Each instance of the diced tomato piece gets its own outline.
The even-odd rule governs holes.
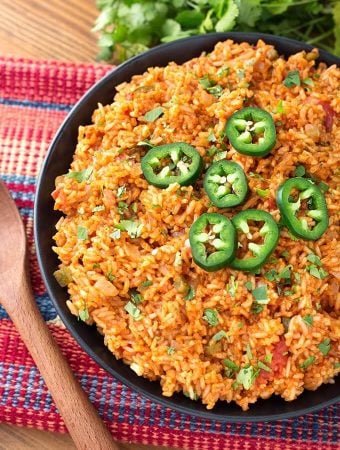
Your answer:
[[[266,371],[262,369],[261,370],[257,379],[257,382],[260,384],[268,380],[272,380],[277,376],[281,374],[286,366],[288,359],[288,348],[283,337],[281,337],[279,341],[275,344],[272,355],[272,360],[270,364],[266,364],[271,368],[271,372]]]

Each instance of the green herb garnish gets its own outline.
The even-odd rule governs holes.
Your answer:
[[[264,370],[268,372],[272,372],[272,369],[264,363],[260,361],[258,361],[258,365],[257,363],[258,368]]]
[[[88,181],[91,175],[92,175],[93,169],[92,167],[88,167],[88,168],[81,171],[78,171],[70,172],[64,176],[67,178],[71,178],[75,179],[78,183],[86,181]]]
[[[256,191],[256,192],[259,196],[263,198],[267,198],[269,196],[270,192],[270,190],[269,189],[265,189],[265,190],[257,188]]]
[[[244,388],[244,389],[249,390],[258,375],[259,371],[254,369],[251,365],[248,367],[242,368],[239,372],[236,378],[237,383],[242,384]]]
[[[212,338],[213,341],[216,342],[220,341],[222,338],[226,338],[227,337],[227,333],[223,330],[221,330],[215,334]]]
[[[88,229],[86,227],[82,226],[78,226],[77,229],[77,238],[80,240],[87,240],[88,238]]]
[[[238,287],[238,283],[239,282],[235,281],[235,277],[232,275],[231,274],[228,285],[227,286],[227,291],[230,295],[230,296],[234,298],[236,296],[236,292]]]
[[[299,71],[297,71],[299,70],[289,71],[283,83],[287,88],[290,88],[296,86],[300,86],[301,83]]]
[[[84,308],[83,310],[79,310],[78,314],[78,318],[83,321],[85,322],[85,321],[89,319],[89,313],[88,308]]]
[[[329,352],[331,348],[331,342],[329,338],[325,338],[318,346],[318,347],[321,353],[326,356]]]
[[[263,305],[268,304],[270,300],[269,301],[267,290],[267,285],[261,285],[253,290],[252,293],[252,294],[254,298],[257,303]]]
[[[304,362],[300,364],[300,368],[305,369],[306,369],[313,364],[314,364],[315,360],[315,357],[313,356],[311,356],[307,358]]]
[[[188,291],[184,298],[184,300],[189,301],[193,300],[195,297],[195,291],[193,287],[191,286],[189,286]]]
[[[139,320],[142,319],[142,315],[140,310],[133,302],[129,301],[128,301],[124,307],[125,311],[135,320]]]
[[[313,320],[314,320],[312,315],[304,315],[306,316],[302,317],[303,322],[307,324],[308,326],[312,326],[313,322]]]
[[[207,321],[210,326],[215,326],[219,323],[218,314],[217,310],[208,308],[204,310],[203,318],[206,322]]]
[[[153,122],[157,119],[164,114],[164,108],[159,106],[149,111],[144,115],[143,119],[148,122]]]

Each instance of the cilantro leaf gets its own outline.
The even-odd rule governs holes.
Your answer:
[[[308,326],[312,326],[313,322],[313,320],[314,320],[312,315],[304,315],[306,316],[302,317],[303,322],[305,322]]]
[[[226,338],[227,337],[227,333],[223,330],[222,330],[218,332],[212,337],[213,342],[214,341],[217,342],[221,340],[222,338]]]
[[[325,338],[318,346],[318,347],[321,353],[325,356],[328,354],[331,348],[330,338]]]
[[[86,227],[82,226],[78,226],[77,229],[77,236],[79,240],[87,240],[88,238],[88,229]]]
[[[193,287],[191,286],[189,286],[188,291],[184,298],[184,300],[189,301],[193,300],[195,297],[195,291]]]
[[[305,369],[306,369],[313,364],[314,364],[315,360],[315,356],[311,356],[307,358],[304,362],[300,364],[300,368]]]
[[[306,171],[305,167],[303,165],[299,165],[295,167],[294,176],[297,177],[303,177],[305,175]]]
[[[72,172],[72,171],[65,175],[66,178],[71,178],[75,179],[78,183],[83,182],[89,180],[90,176],[92,175],[93,169],[92,167],[88,167],[88,168],[81,171],[76,171]]]
[[[297,71],[299,70],[289,71],[283,83],[287,88],[290,88],[296,86],[300,86],[301,83],[299,71]]]
[[[169,356],[173,355],[176,351],[177,350],[173,347],[169,346],[167,349],[167,353]]]
[[[133,302],[129,301],[128,301],[124,307],[125,311],[135,320],[139,320],[142,319],[142,315],[140,310]]]
[[[157,119],[164,114],[164,108],[159,106],[147,112],[143,117],[145,121],[149,122],[153,122]]]
[[[267,198],[269,196],[270,192],[270,190],[269,189],[265,189],[265,190],[257,188],[256,191],[256,192],[259,196],[263,198]]]
[[[207,321],[210,326],[215,326],[219,323],[218,314],[217,310],[208,308],[204,310],[203,318],[206,322]]]
[[[252,291],[252,294],[254,298],[257,303],[263,305],[268,304],[270,300],[268,297],[267,289],[267,285],[263,285],[259,286]]]
[[[140,237],[142,232],[143,226],[143,224],[132,220],[121,220],[118,225],[119,225],[119,229],[122,229],[123,231],[127,231],[128,235],[133,239]],[[118,228],[117,224],[114,228]]]
[[[223,32],[230,31],[235,26],[237,15],[238,17],[239,11],[238,6],[234,0],[229,0],[227,4],[227,9],[225,10],[223,15],[219,19],[215,26],[215,30],[218,32]]]
[[[79,310],[78,314],[78,318],[83,321],[85,322],[85,321],[89,319],[89,313],[88,308],[84,308],[83,310]]]
[[[257,371],[251,366],[243,368],[239,371],[239,372],[236,378],[237,383],[242,384],[244,388],[244,389],[249,390],[258,375],[259,371]]]
[[[230,295],[230,296],[234,298],[236,295],[237,290],[238,286],[238,282],[236,280],[235,282],[235,277],[232,275],[231,275],[229,280],[229,284],[227,286],[227,291]]]

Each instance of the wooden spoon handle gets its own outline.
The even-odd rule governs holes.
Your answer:
[[[114,443],[111,435],[80,385],[49,331],[36,305],[29,283],[24,279],[21,291],[17,294],[19,298],[13,303],[17,305],[14,311],[8,310],[8,312],[41,373],[57,406],[70,434],[79,450],[119,450],[118,446]]]

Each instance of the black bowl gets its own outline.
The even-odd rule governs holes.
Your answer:
[[[241,33],[231,32],[202,35],[159,46],[129,60],[108,74],[90,89],[72,109],[58,131],[51,145],[40,174],[37,187],[34,214],[34,225],[37,254],[42,275],[49,294],[63,322],[80,345],[94,360],[111,374],[128,386],[154,401],[184,413],[195,415],[207,419],[236,422],[277,420],[305,414],[340,401],[340,379],[334,384],[323,385],[314,392],[306,391],[294,401],[286,402],[277,397],[257,401],[247,412],[243,412],[238,405],[219,401],[213,409],[208,411],[200,402],[192,401],[181,394],[177,394],[170,398],[162,397],[159,382],[152,382],[138,376],[124,363],[116,360],[103,343],[103,338],[94,327],[89,327],[71,315],[66,305],[67,295],[66,289],[60,287],[52,275],[58,264],[57,256],[52,250],[52,236],[55,232],[55,225],[61,214],[53,211],[53,202],[51,196],[54,186],[54,181],[57,176],[67,172],[73,156],[73,151],[77,142],[78,126],[90,123],[93,110],[97,107],[97,103],[107,104],[112,102],[115,86],[125,81],[129,81],[132,75],[141,74],[149,67],[167,65],[171,60],[181,64],[205,51],[210,52],[217,42],[230,38],[237,42],[246,41],[254,45],[259,38],[275,46],[279,53],[287,56],[302,50],[310,51],[313,47],[300,42],[281,37],[255,33]],[[328,64],[339,64],[339,58],[320,50],[320,60]]]

